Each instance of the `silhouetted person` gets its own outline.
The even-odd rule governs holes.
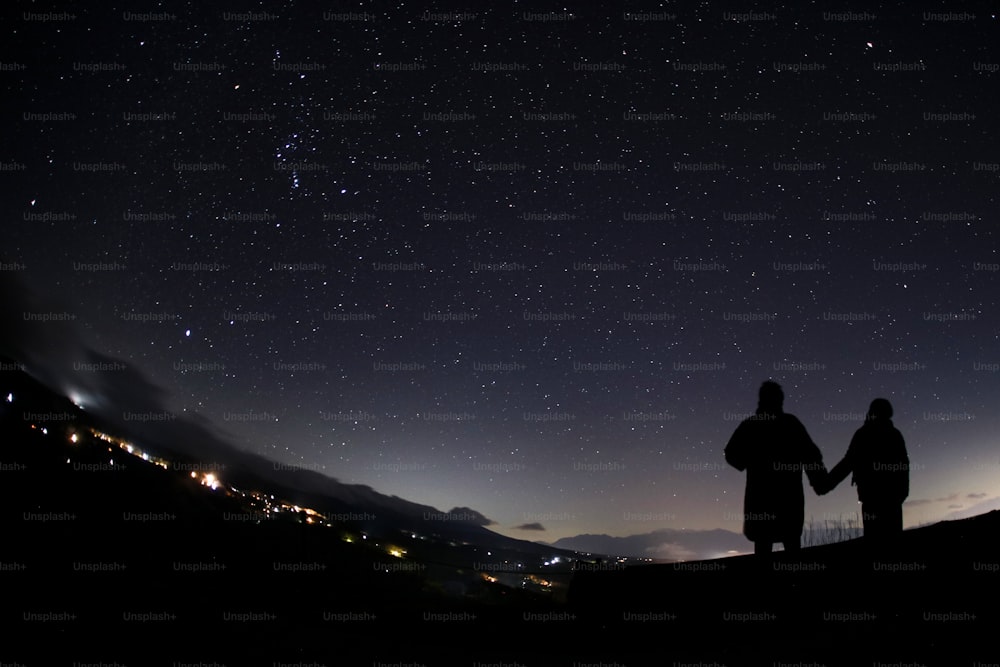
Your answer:
[[[774,542],[781,542],[787,552],[799,551],[804,519],[804,499],[802,476],[804,470],[812,486],[819,493],[827,474],[820,452],[797,417],[783,412],[784,395],[780,384],[767,380],[760,386],[758,407],[755,414],[740,423],[725,448],[725,460],[738,470],[747,472],[744,506],[743,532],[755,545],[755,554],[762,555],[771,553]]]
[[[853,471],[852,485],[857,487],[858,498],[862,505],[864,537],[879,541],[902,532],[902,504],[909,492],[909,462],[903,436],[894,426],[892,421],[893,409],[890,402],[883,398],[876,398],[870,405],[865,423],[856,431],[844,457],[829,473],[826,491],[831,490]]]

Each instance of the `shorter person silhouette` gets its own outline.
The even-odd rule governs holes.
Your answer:
[[[830,491],[840,483],[849,473],[853,473],[852,482],[857,488],[858,498],[862,505],[863,530],[865,538],[875,541],[882,541],[900,533],[902,529],[902,505],[909,492],[909,461],[903,437],[892,422],[893,408],[887,399],[877,398],[871,402],[864,424],[855,432],[844,458],[829,472],[823,491]]]

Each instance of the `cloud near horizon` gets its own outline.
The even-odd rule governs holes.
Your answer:
[[[537,522],[527,523],[519,525],[514,527],[515,530],[542,531],[545,531],[546,529],[542,524]]]
[[[926,499],[928,498],[907,500],[904,502],[904,506],[918,506],[936,503],[952,503],[959,499],[959,493],[952,493],[947,496],[931,499]],[[976,494],[968,494],[968,497],[972,497]],[[984,496],[987,494],[981,494]]]

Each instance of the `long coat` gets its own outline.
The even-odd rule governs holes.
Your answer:
[[[747,475],[744,502],[743,534],[752,541],[776,542],[800,539],[804,522],[804,500],[802,473],[806,472],[811,484],[815,487],[825,481],[826,473],[821,453],[799,420],[793,415],[781,412],[772,414],[758,410],[757,414],[744,420],[736,429],[725,449],[726,462],[741,471],[746,470]]]

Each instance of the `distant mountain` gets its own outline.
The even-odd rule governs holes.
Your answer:
[[[279,464],[262,456],[236,448],[198,419],[182,416],[168,421],[128,422],[120,417],[128,413],[155,413],[163,410],[152,401],[138,400],[137,396],[156,394],[143,386],[149,382],[134,372],[132,379],[140,389],[127,399],[124,386],[117,388],[115,394],[130,402],[122,409],[103,404],[86,411],[27,372],[26,365],[0,355],[0,391],[5,399],[9,394],[12,400],[0,405],[0,419],[6,439],[15,442],[29,431],[26,416],[37,415],[39,425],[64,432],[69,428],[91,427],[140,445],[143,451],[171,461],[176,470],[212,470],[225,485],[243,489],[261,490],[294,504],[324,513],[374,535],[390,536],[405,532],[433,536],[460,544],[476,545],[488,550],[516,551],[527,554],[553,554],[553,547],[500,535],[488,529],[494,522],[479,512],[467,507],[456,507],[446,511],[378,492],[366,485],[344,483],[316,471]],[[120,372],[112,375],[124,376],[130,373]]]
[[[721,529],[699,531],[695,530],[662,529],[647,533],[622,537],[615,537],[604,534],[585,534],[559,539],[551,545],[557,548],[572,550],[580,552],[640,558],[651,558],[669,561],[683,561],[716,558],[751,551],[749,542],[740,534]]]

